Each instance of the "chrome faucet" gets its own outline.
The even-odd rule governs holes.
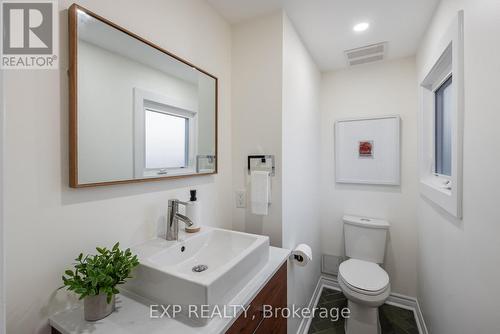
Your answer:
[[[180,201],[176,199],[168,200],[167,230],[166,240],[170,241],[174,240],[178,240],[179,224],[179,220],[186,224],[188,226],[192,226],[193,222],[187,217],[183,215],[178,212],[179,205],[183,205],[187,206],[188,203]]]

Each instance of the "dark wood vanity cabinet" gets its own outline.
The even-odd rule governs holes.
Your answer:
[[[261,334],[286,334],[287,330],[287,319],[280,316],[283,308],[287,307],[287,265],[286,262],[260,291],[257,295],[251,302],[246,315],[242,313],[226,333],[229,334],[250,334],[254,333]],[[263,313],[264,305],[269,305],[265,307],[272,307],[273,312],[277,313],[276,317],[265,318]],[[278,310],[281,312],[276,312]]]
[[[246,315],[242,313],[225,334],[286,334],[287,330],[287,319],[280,316],[283,308],[287,307],[287,263],[285,262],[275,274],[259,292],[254,299],[250,303]],[[268,317],[264,318],[263,310],[265,305],[272,308],[273,312],[279,310],[277,316]],[[52,327],[52,334],[61,334],[61,333]]]

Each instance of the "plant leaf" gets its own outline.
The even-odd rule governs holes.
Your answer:
[[[123,284],[127,279],[131,277],[131,272],[139,263],[137,256],[132,253],[129,247],[125,250],[120,250],[118,241],[111,250],[104,247],[96,247],[98,254],[94,255],[87,255],[79,254],[74,265],[74,270],[65,270],[62,280],[65,288],[78,294],[80,299],[93,295],[97,295],[100,293],[105,293],[109,304],[114,294],[118,294],[117,285]]]

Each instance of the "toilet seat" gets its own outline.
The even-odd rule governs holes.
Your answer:
[[[380,266],[375,263],[354,259],[349,259],[349,260],[342,262],[339,267],[339,278],[344,282],[347,287],[360,294],[373,296],[384,293],[389,287],[389,276]]]

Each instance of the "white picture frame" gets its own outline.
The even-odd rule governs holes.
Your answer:
[[[335,179],[337,183],[369,184],[380,185],[401,185],[400,164],[400,116],[396,115],[378,117],[343,119],[335,121],[334,137],[335,143]]]

